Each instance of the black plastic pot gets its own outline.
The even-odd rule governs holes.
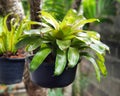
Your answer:
[[[52,64],[44,62],[45,63],[42,63],[36,71],[32,72],[30,76],[32,81],[36,84],[42,87],[49,88],[53,88],[64,87],[70,84],[74,81],[75,77],[76,71],[77,66],[73,68],[66,68],[62,74],[58,76],[54,76],[54,64]],[[29,61],[31,61],[30,59]]]
[[[22,81],[23,71],[24,71],[25,59],[16,59],[4,58],[0,58],[0,84],[13,84],[18,83]]]

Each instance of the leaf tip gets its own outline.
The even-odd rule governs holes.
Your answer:
[[[99,18],[98,20],[97,18],[97,22],[100,22]]]
[[[30,72],[34,72],[35,70],[34,65],[32,65],[31,62],[29,68]]]

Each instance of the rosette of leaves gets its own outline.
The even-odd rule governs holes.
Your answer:
[[[19,48],[16,48],[16,44],[19,42],[19,38],[23,35],[23,31],[25,30],[29,30],[30,29],[30,25],[33,24],[37,23],[36,22],[30,21],[26,19],[20,20],[19,16],[15,15],[15,17],[13,17],[10,21],[9,27],[11,28],[8,28],[7,19],[8,21],[9,16],[11,16],[11,14],[9,14],[3,18],[1,18],[0,27],[0,56],[4,56],[3,55],[6,57],[9,57],[9,55],[15,55]]]
[[[58,75],[62,74],[62,73],[66,67],[72,68],[76,66],[81,58],[84,57],[92,63],[95,69],[96,73],[97,79],[100,80],[101,72],[104,76],[108,73],[104,64],[105,59],[104,58],[107,49],[108,51],[109,49],[109,47],[100,41],[100,36],[97,32],[86,30],[82,30],[82,27],[87,23],[95,22],[96,21],[100,21],[97,19],[85,19],[82,15],[78,15],[76,11],[72,9],[70,10],[69,10],[62,21],[58,21],[52,17],[49,13],[42,11],[39,13],[41,14],[40,16],[43,20],[43,22],[41,24],[43,27],[40,29],[28,31],[23,32],[26,34],[21,38],[21,39],[17,46],[19,47],[24,46],[26,46],[27,51],[31,51],[40,47],[40,48],[34,56],[30,64],[30,69],[31,71],[35,71],[42,63],[50,53],[53,53],[55,57],[55,66],[54,75],[58,76]]]

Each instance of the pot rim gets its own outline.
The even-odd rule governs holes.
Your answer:
[[[4,57],[0,57],[0,61],[1,59],[12,60],[17,60],[15,61],[20,60],[25,60],[26,57],[18,58],[14,58]]]

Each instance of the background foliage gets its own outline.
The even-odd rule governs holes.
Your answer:
[[[71,7],[74,0],[43,0],[42,10],[46,11],[52,14],[56,19],[61,20],[62,20],[66,13]]]
[[[116,0],[83,0],[82,4],[83,6],[83,13],[86,18],[99,18],[101,20],[107,20],[108,19],[108,15],[109,17],[111,14],[111,16],[116,14],[116,8],[115,4]]]

